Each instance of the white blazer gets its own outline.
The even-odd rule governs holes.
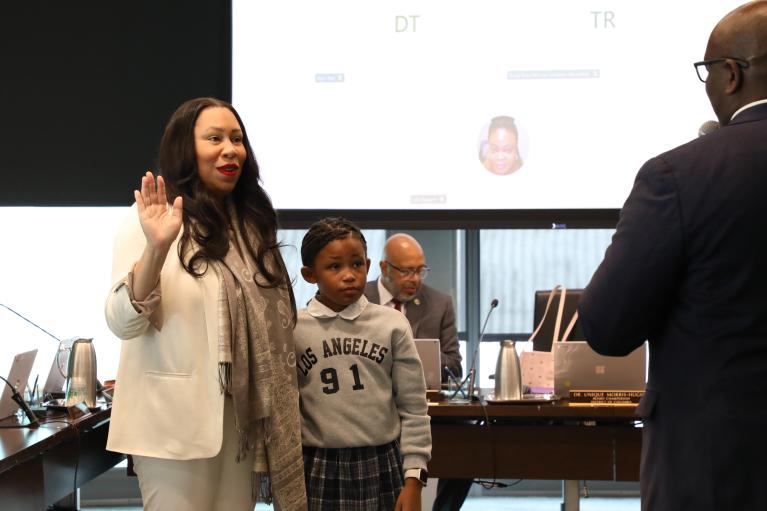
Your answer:
[[[122,282],[142,254],[146,241],[139,222],[135,203],[119,230],[114,243],[112,278],[114,284],[107,298],[105,312],[109,328],[122,342],[107,447],[111,451],[176,460],[210,458],[219,453],[222,443],[224,396],[220,390],[218,373],[218,328],[217,305],[219,286],[217,275],[212,267],[199,279],[188,274],[180,263],[177,250],[178,239],[172,244],[161,272],[161,304],[163,319],[160,331],[151,324],[148,317],[138,313],[130,302],[126,286]]]

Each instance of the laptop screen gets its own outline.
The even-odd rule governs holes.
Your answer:
[[[47,377],[42,390],[43,395],[62,392],[65,384],[65,378],[59,366],[60,363],[65,363],[67,359],[66,353],[62,353],[58,351],[54,357]]]
[[[441,387],[441,379],[440,346],[439,339],[415,339],[415,344],[422,364],[427,390],[439,390]]]
[[[19,354],[14,357],[7,379],[10,384],[16,389],[18,393],[23,394],[27,385],[29,376],[38,350],[36,349]],[[3,387],[0,397],[0,420],[12,415],[18,410],[19,406],[12,398],[12,393],[10,388],[4,382],[0,382]]]
[[[568,397],[571,389],[586,390],[644,390],[646,383],[647,342],[626,356],[618,357],[599,355],[585,342],[573,342],[557,343],[554,348],[555,386],[555,393],[561,397]]]

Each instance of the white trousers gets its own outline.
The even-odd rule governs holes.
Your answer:
[[[251,498],[251,476],[253,465],[252,454],[239,463],[235,461],[238,445],[238,438],[235,428],[233,407],[231,397],[225,399],[224,416],[223,445],[218,455],[208,459],[182,460],[172,460],[141,456],[134,456],[134,469],[137,474],[145,511],[253,511],[256,502]]]

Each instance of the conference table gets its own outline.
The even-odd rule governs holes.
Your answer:
[[[634,407],[570,406],[566,399],[549,403],[488,404],[484,401],[462,404],[453,404],[443,401],[429,404],[433,445],[429,471],[431,477],[461,479],[563,479],[564,510],[578,510],[578,480],[638,481],[641,445],[641,429]],[[123,460],[124,455],[105,450],[111,409],[104,408],[72,421],[62,414],[46,416],[38,429],[0,429],[0,501],[3,509],[38,510],[53,506],[57,509],[77,509],[76,489]],[[0,426],[9,426],[14,419],[5,419]]]
[[[579,509],[578,480],[638,481],[641,447],[641,427],[633,406],[571,406],[566,399],[550,402],[515,404],[488,404],[484,400],[465,404],[450,404],[445,401],[430,402],[429,409],[432,428],[432,457],[428,468],[431,477],[458,479],[552,479],[563,480],[563,509],[570,511]]]
[[[126,456],[105,450],[111,409],[105,406],[100,409],[76,419],[69,419],[65,413],[50,413],[40,420],[42,424],[38,429],[7,428],[18,423],[16,417],[0,421],[0,478],[0,502],[3,510],[26,511],[38,511],[46,509],[69,510],[78,508],[77,489],[123,460]]]

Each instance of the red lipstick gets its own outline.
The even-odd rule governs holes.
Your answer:
[[[218,167],[217,166],[217,170],[224,175],[230,177],[236,176],[239,170],[239,166],[236,164],[228,164]]]

